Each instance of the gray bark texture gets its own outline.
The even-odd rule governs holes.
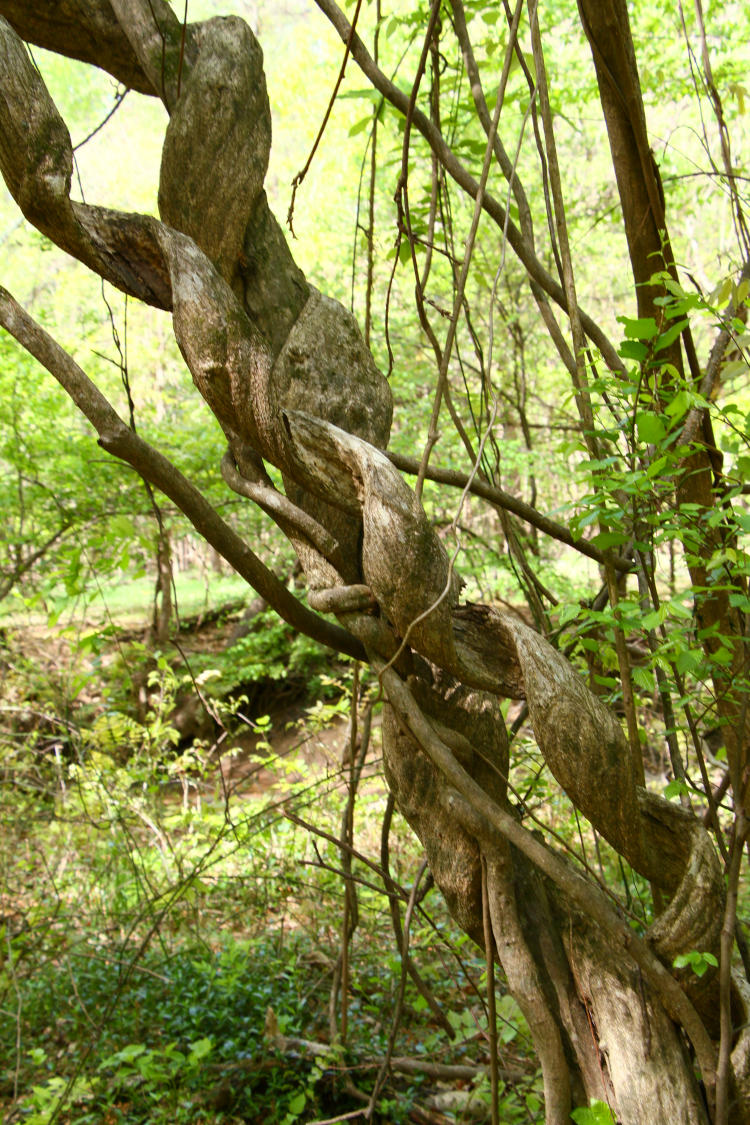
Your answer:
[[[388,703],[383,727],[386,776],[399,808],[422,841],[435,880],[462,930],[483,945],[481,863],[485,861],[494,950],[534,1035],[544,1072],[547,1122],[568,1123],[571,1108],[595,1097],[609,1101],[623,1125],[708,1121],[714,1078],[718,1004],[716,978],[673,974],[674,956],[696,949],[718,953],[724,896],[723,874],[706,829],[692,815],[640,788],[620,722],[601,704],[562,655],[514,616],[483,605],[461,604],[459,579],[415,495],[385,455],[393,412],[391,394],[349,312],[311,287],[295,263],[262,189],[272,137],[261,47],[241,19],[214,19],[189,27],[182,47],[181,27],[168,5],[154,0],[66,0],[32,4],[0,0],[0,165],[9,188],[29,222],[100,275],[132,296],[171,311],[176,339],[197,387],[224,429],[229,449],[224,475],[240,488],[271,489],[264,463],[281,470],[286,496],[274,507],[303,564],[314,604],[337,614],[341,626],[381,672]],[[162,99],[169,113],[159,183],[160,221],[71,202],[72,151],[68,133],[21,39],[100,65],[127,85]],[[631,931],[598,885],[527,829],[507,797],[508,745],[498,700],[526,699],[536,739],[554,777],[599,833],[662,894],[668,906],[643,938]],[[747,1122],[747,1040],[740,1035],[734,1053],[732,1122]],[[1,322],[22,339],[22,322],[0,301]],[[747,1012],[737,991],[737,1011]]]

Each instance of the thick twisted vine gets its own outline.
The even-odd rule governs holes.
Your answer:
[[[87,58],[81,43],[104,27],[100,63],[133,86],[161,97],[169,113],[159,187],[160,221],[71,202],[72,148],[65,126],[11,24],[0,17],[0,165],[9,188],[30,222],[100,275],[142,300],[171,309],[177,341],[197,387],[222,425],[231,450],[224,468],[237,488],[275,508],[308,574],[312,603],[335,612],[348,632],[371,651],[391,705],[384,723],[385,771],[400,807],[423,842],[436,881],[460,925],[482,945],[481,856],[486,857],[493,937],[510,983],[527,1013],[543,1062],[549,1121],[567,1121],[571,1102],[606,1093],[597,1047],[587,1030],[590,1013],[600,1029],[632,1009],[633,995],[642,996],[643,1022],[658,1026],[673,1073],[672,1101],[692,1093],[695,1079],[672,1018],[690,1035],[708,1089],[714,1074],[711,1015],[716,1006],[715,981],[685,982],[689,999],[662,963],[692,949],[718,951],[723,878],[711,841],[698,820],[640,788],[621,727],[560,654],[514,617],[484,605],[460,604],[461,583],[419,502],[385,455],[392,412],[391,394],[349,312],[311,287],[294,262],[262,189],[270,146],[270,119],[260,47],[242,20],[212,20],[190,27],[180,50],[179,24],[166,4],[150,0],[99,0],[84,7],[70,1],[64,5],[68,53]],[[628,939],[628,928],[557,855],[519,826],[507,798],[508,749],[497,700],[503,697],[526,699],[536,740],[553,775],[604,838],[671,901],[644,940]],[[651,1078],[621,1074],[614,1061],[606,1072],[623,1122],[637,1122],[637,1105]],[[268,495],[263,461],[282,471],[286,498]],[[17,4],[0,2],[19,31],[44,19],[25,20]],[[244,459],[259,472],[254,485],[237,472]],[[632,1032],[634,1058],[649,1040],[640,1028]]]

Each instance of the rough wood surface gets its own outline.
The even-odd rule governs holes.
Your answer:
[[[385,455],[392,415],[392,396],[349,311],[311,288],[296,265],[262,190],[271,138],[261,48],[242,20],[214,20],[188,27],[182,52],[177,18],[162,0],[96,0],[29,5],[0,0],[0,168],[22,211],[48,237],[134,297],[172,310],[175,336],[198,389],[222,425],[237,466],[244,456],[280,469],[288,500],[326,533],[315,536],[289,530],[313,591],[346,591],[338,601],[341,646],[394,663],[424,717],[424,740],[434,734],[503,816],[496,823],[513,824],[506,794],[508,751],[498,700],[526,699],[536,740],[552,773],[578,808],[625,859],[671,899],[647,938],[668,967],[678,952],[717,950],[724,883],[712,843],[700,822],[638,787],[621,727],[560,654],[516,617],[489,606],[460,604],[461,581],[414,493]],[[528,1017],[543,1061],[549,1122],[567,1121],[571,1104],[609,1092],[622,1123],[705,1120],[682,1032],[666,1013],[679,1009],[702,1048],[706,1082],[713,1073],[704,1025],[692,1023],[693,1007],[671,1003],[658,980],[677,988],[658,960],[651,984],[645,987],[635,960],[599,925],[580,919],[549,864],[544,877],[528,873],[533,850],[521,861],[464,797],[457,801],[440,769],[396,706],[387,707],[383,726],[385,770],[399,806],[419,836],[449,907],[467,934],[483,943],[480,866],[484,855],[491,877],[491,919],[497,954]],[[169,112],[159,191],[161,221],[74,203],[69,198],[72,157],[69,134],[16,32],[77,57],[97,62],[126,84],[161,97]],[[716,986],[709,974],[700,986],[685,984],[709,1027]],[[113,452],[147,460],[107,416]],[[278,588],[258,571],[266,599],[289,608]],[[172,479],[165,486],[192,513],[196,500]],[[298,616],[315,630],[314,614]],[[736,1065],[750,1065],[738,1049]],[[225,535],[226,550],[240,555]]]

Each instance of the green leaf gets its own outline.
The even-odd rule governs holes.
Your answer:
[[[210,1054],[213,1048],[213,1042],[211,1037],[206,1037],[190,1044],[190,1052],[187,1060],[191,1064],[198,1062]]]
[[[581,606],[577,603],[570,603],[563,606],[558,617],[558,625],[562,626],[566,624],[570,621],[576,619],[579,615],[581,611]]]
[[[657,609],[647,614],[641,618],[641,627],[646,630],[650,630],[656,628],[664,622],[666,615],[666,607],[662,605]]]
[[[696,976],[701,977],[706,973],[709,967],[718,967],[717,957],[708,951],[704,952],[693,950],[688,953],[678,955],[674,960],[672,965],[676,968],[681,968],[690,967]]]
[[[625,334],[628,339],[641,340],[650,340],[657,336],[658,330],[655,319],[651,317],[632,319],[623,316],[617,317],[618,322],[624,325],[625,330]]]
[[[647,444],[657,444],[666,436],[666,428],[661,416],[651,411],[642,411],[637,414],[636,419],[636,423],[639,440]]]
[[[634,666],[631,671],[633,681],[641,690],[651,692],[653,689],[653,677],[651,672],[646,668]]]
[[[579,1107],[571,1112],[571,1118],[578,1125],[616,1125],[616,1120],[609,1106],[604,1102],[597,1100],[592,1100],[589,1107]]]
[[[722,368],[722,379],[726,380],[730,380],[738,376],[746,376],[748,372],[748,364],[740,359],[726,362]]]
[[[634,340],[624,340],[617,352],[624,359],[631,359],[639,363],[644,361],[648,354],[648,350],[645,344],[639,342]]]
[[[601,514],[600,509],[595,509],[580,517],[578,522],[581,529],[591,525],[599,519]]]
[[[627,542],[629,537],[626,533],[619,531],[603,531],[594,536],[590,541],[591,544],[603,550],[613,546],[621,545]]]
[[[124,1063],[130,1063],[143,1054],[146,1050],[145,1044],[140,1043],[127,1045],[116,1053],[104,1059],[99,1065],[99,1069],[106,1069],[114,1067]]]
[[[297,1116],[303,1111],[307,1102],[307,1096],[305,1092],[301,1092],[301,1093],[291,1098],[288,1104],[288,1110],[290,1114]]]
[[[646,477],[650,480],[654,477],[660,475],[667,465],[667,456],[662,456],[655,459],[648,467],[646,471]]]
[[[670,346],[680,335],[683,330],[688,324],[687,319],[683,319],[672,325],[665,333],[660,334],[653,350],[658,351]]]
[[[359,88],[352,90],[343,92],[337,95],[340,100],[347,99],[364,99],[372,102],[377,105],[383,97],[378,91],[371,87]]]
[[[720,307],[727,304],[732,294],[733,286],[733,278],[727,277],[710,293],[708,299],[709,303]]]
[[[363,132],[368,126],[372,124],[372,115],[359,120],[349,129],[348,136],[353,137]]]
[[[683,416],[690,406],[691,400],[691,396],[687,390],[681,388],[665,407],[665,413],[671,418],[678,418]]]
[[[132,520],[123,514],[117,514],[109,519],[109,528],[114,535],[120,538],[127,539],[136,537],[136,531],[135,526]]]
[[[702,653],[698,650],[683,650],[677,654],[674,661],[675,667],[680,674],[691,673],[697,671],[701,666],[703,662],[703,658]]]

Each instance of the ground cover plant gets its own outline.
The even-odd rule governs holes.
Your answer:
[[[351,1090],[372,1092],[374,1120],[407,1121],[459,1083],[456,1104],[486,1111],[488,1103],[487,1021],[481,980],[484,964],[452,925],[433,889],[423,885],[409,933],[409,963],[422,988],[401,979],[378,844],[387,797],[376,753],[362,783],[358,807],[357,856],[343,867],[339,846],[349,773],[334,756],[322,765],[311,752],[311,726],[327,732],[340,706],[331,705],[321,728],[320,703],[311,708],[316,720],[293,726],[291,746],[279,761],[271,751],[272,723],[260,718],[253,757],[226,746],[219,768],[196,743],[177,757],[166,713],[174,696],[161,689],[146,724],[70,723],[68,743],[50,754],[48,731],[3,736],[4,785],[2,806],[3,968],[0,978],[3,1011],[1,1092],[7,1119],[34,1122],[308,1121],[356,1106]],[[511,1082],[504,1099],[510,1120],[528,1120],[528,1106],[539,1106],[538,1073],[522,1017],[507,996],[502,1025],[503,1059]],[[425,872],[403,822],[388,834],[388,885],[395,898],[405,902]],[[347,983],[340,980],[342,895],[353,903],[358,918],[347,934]],[[331,1036],[331,1008],[345,1008],[348,1032]],[[390,1046],[394,1074],[374,1081]],[[277,779],[275,786],[259,785],[259,774],[271,770]],[[392,1022],[397,996],[405,1014],[397,1026]],[[346,746],[346,725],[338,723],[336,744]],[[170,679],[172,669],[163,664],[158,677]],[[439,1005],[428,990],[440,987]]]
[[[270,202],[271,119],[261,41],[274,42],[266,9],[236,14],[174,8],[161,0],[69,0],[60,9],[0,0],[0,168],[34,254],[65,252],[96,277],[107,316],[82,315],[61,347],[54,311],[0,289],[6,355],[47,369],[95,430],[110,481],[97,540],[74,457],[56,487],[47,465],[53,435],[67,451],[82,422],[46,427],[24,405],[20,377],[11,378],[3,478],[11,518],[2,592],[41,589],[76,596],[98,564],[153,576],[153,610],[140,666],[132,671],[134,712],[100,706],[63,769],[60,739],[41,737],[21,698],[11,741],[24,801],[40,789],[78,802],[94,823],[121,818],[132,840],[153,832],[156,850],[125,849],[134,876],[121,887],[128,908],[178,900],[160,882],[183,888],[191,834],[166,835],[145,796],[172,775],[188,818],[194,778],[212,767],[236,718],[267,742],[262,714],[242,714],[242,657],[222,659],[224,694],[211,698],[199,661],[190,686],[217,728],[185,747],[171,723],[179,642],[171,576],[181,543],[224,559],[294,632],[335,653],[325,675],[304,641],[292,642],[326,720],[351,696],[347,797],[330,841],[342,886],[327,1036],[290,1035],[272,1006],[265,1038],[325,1066],[349,1041],[350,945],[357,933],[355,806],[377,704],[388,826],[396,808],[414,832],[453,923],[484,959],[491,1121],[522,1112],[555,1125],[572,1120],[746,1122],[750,1113],[750,1047],[744,861],[748,843],[747,516],[749,236],[745,213],[745,40],[737,34],[738,8],[580,1],[577,9],[437,0],[418,6],[315,1],[321,19],[341,40],[329,105],[352,115],[324,207],[332,236],[318,240],[305,273],[293,237],[329,115],[327,108],[293,185],[285,234]],[[133,90],[166,112],[153,199],[130,206],[90,193],[59,106],[68,98],[58,55],[102,68],[118,82],[113,112]],[[360,1116],[441,1113],[412,1102],[382,1106],[411,974],[407,936],[417,911],[422,874],[402,896],[390,886],[385,842],[376,875],[390,897],[399,982],[373,1084],[343,1083]],[[187,1089],[215,1044],[210,1033],[189,1041],[119,1044],[100,1064],[119,1082],[146,1089],[155,1075]],[[524,1020],[541,1066],[541,1089],[505,1088],[495,973],[517,1021]],[[131,349],[135,306],[170,314],[149,359],[154,383],[136,378]],[[192,868],[197,879],[235,829],[215,824]],[[286,672],[272,652],[283,626],[246,643],[276,677]],[[111,364],[88,362],[80,343],[105,325]],[[77,1092],[71,1078],[33,1111],[54,1118]],[[338,1114],[295,1086],[287,1114]],[[318,59],[318,41],[300,16],[294,57]],[[343,281],[337,232],[353,226],[354,262]],[[342,690],[336,660],[354,660],[351,686]],[[212,414],[204,428],[195,415],[198,392]],[[70,744],[76,720],[55,705]],[[419,992],[437,1022],[440,1003]]]

